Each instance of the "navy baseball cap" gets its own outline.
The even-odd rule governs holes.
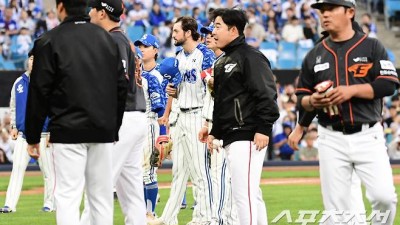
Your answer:
[[[159,42],[155,36],[150,34],[144,34],[141,39],[135,41],[134,44],[136,46],[143,45],[149,47],[147,46],[152,46],[158,49],[160,46]]]
[[[163,59],[159,66],[159,70],[160,74],[164,77],[170,77],[166,79],[170,82],[177,79],[173,79],[180,77],[179,65],[179,61],[175,58],[173,57],[170,57]],[[178,85],[176,84],[174,83],[174,85]]]
[[[118,21],[120,21],[120,16],[123,14],[124,8],[123,2],[120,0],[89,0],[88,6],[93,8],[100,9],[104,9],[107,14],[115,20]]]
[[[208,26],[203,26],[200,30],[201,33],[206,34],[212,33],[214,29],[214,24],[212,23]]]
[[[355,0],[316,0],[316,2],[312,4],[311,5],[312,8],[319,9],[325,4],[329,4],[333,5],[342,6],[350,8],[355,8],[356,4]]]

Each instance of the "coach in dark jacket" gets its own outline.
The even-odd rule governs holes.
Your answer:
[[[113,142],[118,140],[118,132],[124,111],[127,88],[127,82],[117,46],[107,31],[89,22],[89,18],[85,17],[86,0],[56,0],[58,15],[62,23],[57,27],[41,36],[34,44],[33,52],[35,59],[31,76],[26,114],[26,135],[29,146],[28,151],[32,157],[38,158],[40,151],[38,145],[40,138],[40,134],[46,115],[50,117],[49,131],[51,135],[50,140],[54,149],[54,153],[57,187],[55,191],[55,199],[57,211],[57,223],[65,225],[69,224],[74,225],[79,224],[79,209],[85,184],[89,203],[94,206],[92,212],[93,224],[109,225],[113,224],[113,215],[112,151]]]
[[[217,9],[212,13],[215,17],[213,35],[217,43],[217,47],[224,51],[225,55],[217,61],[214,68],[215,82],[214,90],[215,96],[213,119],[213,127],[208,139],[210,149],[217,147],[214,138],[223,140],[223,145],[225,149],[231,174],[233,201],[236,202],[240,224],[258,224],[267,222],[265,205],[259,187],[263,162],[269,140],[268,136],[271,132],[273,124],[279,118],[279,112],[276,102],[277,95],[275,83],[267,58],[259,51],[245,43],[243,32],[247,19],[243,11],[235,9]]]

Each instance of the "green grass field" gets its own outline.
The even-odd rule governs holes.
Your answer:
[[[320,185],[310,184],[304,185],[262,185],[264,199],[266,203],[268,211],[268,216],[269,224],[278,224],[282,225],[293,224],[300,224],[294,222],[298,217],[298,210],[323,210],[320,188]],[[0,225],[55,225],[55,213],[44,213],[40,211],[42,205],[43,197],[42,193],[37,195],[22,195],[19,201],[16,213],[6,214],[0,214]],[[262,177],[267,179],[270,178],[291,178],[318,177],[318,171],[312,170],[304,170],[299,171],[271,171],[263,172]],[[41,176],[26,176],[24,182],[23,190],[28,190],[42,186],[43,182]],[[160,216],[169,195],[169,189],[160,189],[161,200],[156,211]],[[188,208],[180,211],[179,218],[179,224],[185,224],[190,221],[192,212],[194,212]],[[123,217],[117,200],[115,206],[114,225],[123,225]],[[285,217],[277,223],[270,222],[284,210],[290,210],[292,223],[288,222]],[[0,177],[0,191],[5,191],[7,187],[9,178],[7,177]],[[168,174],[163,174],[159,175],[159,182],[166,182],[171,181],[172,177]],[[190,207],[193,202],[191,188],[187,190],[188,204]],[[5,194],[0,194],[0,206],[5,202]],[[400,224],[400,212],[396,216],[396,220],[395,224]],[[393,174],[400,174],[400,169],[394,169]],[[400,189],[400,185],[396,185],[396,189],[399,194]],[[371,208],[366,204],[368,210]],[[317,218],[319,220],[320,214]]]

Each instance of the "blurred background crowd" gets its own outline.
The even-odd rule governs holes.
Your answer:
[[[271,62],[272,69],[300,69],[303,58],[320,37],[321,28],[318,23],[318,14],[309,6],[315,0],[169,0],[124,0],[125,13],[121,18],[121,26],[133,42],[146,33],[151,33],[158,37],[160,44],[159,61],[165,57],[174,56],[176,51],[171,35],[171,31],[174,21],[181,16],[191,16],[198,21],[199,27],[209,25],[209,14],[216,8],[238,6],[246,10],[249,20],[245,33],[247,43],[261,50]],[[0,0],[0,69],[11,70],[25,70],[27,54],[33,45],[34,40],[45,32],[54,28],[60,23],[54,10],[47,10],[42,0]],[[299,151],[294,151],[287,145],[287,137],[296,125],[296,107],[295,84],[280,85],[278,82],[279,95],[280,117],[274,127],[272,141],[273,150],[269,155],[269,159],[278,160],[318,160],[317,129],[317,122],[312,123],[305,134],[301,142]],[[383,108],[383,122],[390,157],[394,159],[400,159],[400,128],[400,103],[398,93],[386,98]],[[0,163],[7,163],[12,162],[12,152],[14,145],[9,134],[10,128],[10,118],[7,112],[3,117],[0,127]],[[371,15],[365,12],[359,15],[358,21],[364,32],[373,38],[377,37],[378,30]],[[395,62],[395,57],[391,50],[387,49],[390,59]],[[374,0],[374,7],[378,7],[380,0]],[[365,0],[360,2],[366,3],[371,0]]]

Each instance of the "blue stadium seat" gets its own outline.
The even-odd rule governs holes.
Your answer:
[[[384,12],[385,24],[387,28],[391,28],[391,20],[396,17],[399,17],[400,13],[400,0],[384,0]]]
[[[310,46],[309,48],[299,47],[297,50],[296,57],[297,55],[296,60],[296,68],[299,69],[300,69],[302,64],[303,60],[307,54],[312,48]]]
[[[261,49],[278,49],[278,44],[276,42],[270,41],[265,41],[261,42],[261,43],[259,47]]]
[[[296,66],[296,59],[286,59],[278,58],[277,65],[276,64],[277,69],[294,69]]]
[[[282,41],[280,41],[278,47],[279,51],[296,51],[297,47],[297,43]]]
[[[296,67],[296,49],[291,47],[288,47],[287,45],[287,49],[280,49],[278,54],[278,58],[276,67],[279,69],[295,69]]]
[[[130,40],[133,42],[141,38],[145,32],[145,28],[141,26],[130,26],[128,27],[127,28],[127,34]]]
[[[389,60],[395,65],[396,65],[396,57],[393,51],[389,49],[386,48],[386,51],[388,55]]]

